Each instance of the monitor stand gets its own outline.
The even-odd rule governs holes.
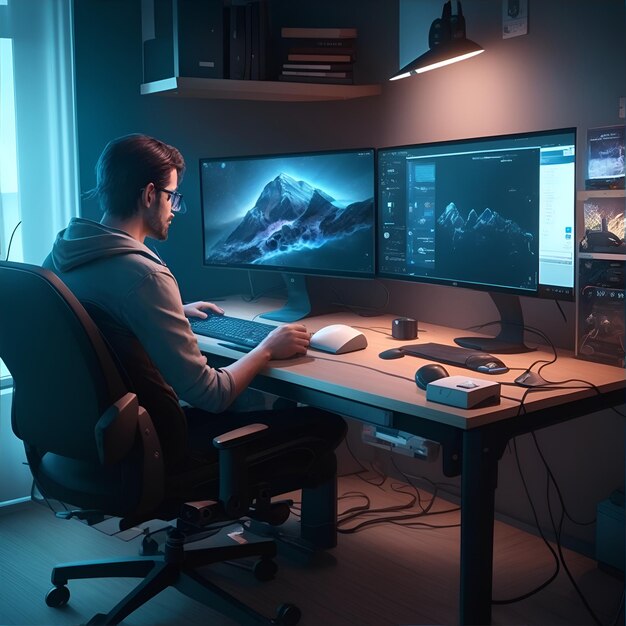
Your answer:
[[[311,314],[311,303],[307,287],[306,275],[298,274],[282,273],[287,289],[287,302],[282,308],[261,314],[259,317],[276,321],[285,322],[293,322],[306,317]]]
[[[462,337],[454,339],[455,343],[463,347],[491,353],[509,354],[530,352],[536,349],[524,345],[524,320],[519,297],[516,295],[488,292],[500,315],[500,332],[495,338],[475,337]]]

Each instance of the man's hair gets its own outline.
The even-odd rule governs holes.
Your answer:
[[[96,187],[89,192],[89,196],[98,198],[101,209],[119,217],[130,217],[137,211],[137,200],[142,189],[151,182],[157,187],[167,187],[172,168],[177,170],[179,184],[184,174],[186,164],[181,154],[176,148],[149,136],[138,134],[130,134],[110,141],[101,154],[96,165]]]

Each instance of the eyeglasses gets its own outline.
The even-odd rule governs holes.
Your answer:
[[[183,201],[183,195],[176,191],[163,188],[155,187],[156,190],[166,193],[170,196],[168,198],[171,202],[171,208],[173,212],[181,213],[181,214],[186,212],[186,207]]]

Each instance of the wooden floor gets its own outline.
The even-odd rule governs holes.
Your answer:
[[[279,572],[275,580],[265,583],[257,582],[250,573],[223,565],[202,573],[265,614],[272,615],[277,605],[288,600],[302,609],[301,626],[378,626],[457,623],[459,528],[459,512],[420,517],[419,522],[451,528],[416,527],[408,528],[390,524],[376,525],[358,533],[340,535],[338,547],[315,564],[307,566],[282,556],[278,557]],[[43,599],[50,585],[50,570],[54,564],[66,561],[137,554],[138,539],[126,542],[74,521],[58,520],[41,504],[28,503],[0,510],[0,625],[74,625],[87,622],[96,612],[106,612],[136,584],[137,579],[78,580],[70,582],[71,598],[69,605],[60,610],[47,607]],[[495,531],[494,597],[499,599],[521,595],[544,581],[554,570],[554,561],[541,539],[497,521]],[[514,604],[493,607],[493,625],[587,625],[593,622],[563,571],[549,587],[528,599]],[[128,626],[166,625],[231,626],[232,622],[170,588],[130,615],[123,623]],[[594,561],[566,549],[563,553],[575,580],[603,624],[611,624],[616,615],[624,583],[597,568]],[[407,501],[409,497],[392,492],[388,481],[382,489],[353,476],[340,479],[340,493],[366,492],[375,508]],[[340,500],[340,512],[364,502],[363,498],[351,497]],[[455,505],[439,498],[432,510],[452,509]],[[372,514],[355,521],[371,520]]]

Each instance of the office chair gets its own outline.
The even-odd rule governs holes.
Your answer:
[[[170,469],[150,414],[141,406],[117,357],[84,307],[56,275],[37,266],[0,261],[0,356],[13,376],[12,430],[24,443],[27,459],[35,484],[43,496],[80,508],[75,514],[84,518],[93,514],[120,517],[120,531],[150,520],[178,520],[169,532],[162,554],[152,547],[142,556],[56,565],[52,573],[53,587],[45,598],[48,606],[61,607],[69,601],[68,579],[112,577],[138,577],[144,579],[106,615],[96,614],[89,624],[116,624],[169,585],[242,623],[296,624],[301,613],[294,605],[282,605],[274,618],[267,618],[199,575],[196,569],[213,563],[258,556],[255,573],[261,581],[274,577],[276,545],[272,540],[184,551],[185,541],[201,524],[239,519],[248,516],[278,524],[289,516],[288,505],[271,501],[272,496],[303,487],[302,537],[326,548],[336,543],[336,462],[330,477],[327,464],[317,481],[303,481],[302,477],[277,476],[280,487],[257,482],[246,470],[249,459],[263,457],[263,438],[269,427],[258,423],[229,432],[213,439],[219,451],[219,462]],[[184,502],[180,494],[200,483],[207,499],[201,504]],[[278,456],[275,449],[267,454]]]

